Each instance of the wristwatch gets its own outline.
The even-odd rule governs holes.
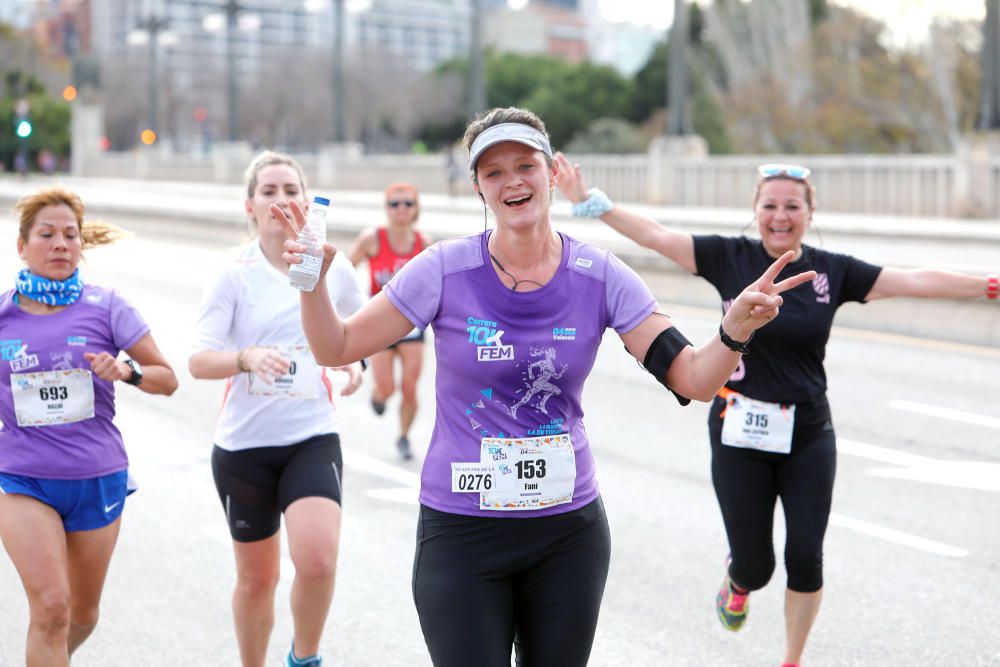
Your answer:
[[[731,350],[743,354],[747,354],[749,344],[753,337],[753,332],[746,341],[740,342],[733,339],[726,333],[720,322],[719,331],[719,335],[722,343]]]
[[[131,375],[127,378],[124,379],[124,382],[131,385],[137,386],[141,384],[143,379],[143,372],[139,363],[133,359],[127,359],[123,362],[128,366],[131,371]]]

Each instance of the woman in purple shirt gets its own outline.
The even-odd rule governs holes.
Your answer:
[[[26,652],[27,665],[67,666],[70,656],[95,629],[103,586],[118,533],[127,490],[128,461],[121,435],[113,422],[115,382],[124,382],[148,393],[171,395],[178,383],[139,313],[113,290],[83,283],[77,269],[83,249],[114,241],[120,232],[115,227],[83,223],[84,205],[76,194],[60,188],[48,188],[20,199],[16,207],[19,217],[18,253],[27,266],[18,274],[16,288],[0,295],[0,537],[28,596],[30,615]],[[122,349],[130,356],[124,361],[116,359]]]
[[[422,472],[413,590],[420,623],[435,666],[509,666],[512,644],[520,666],[585,665],[589,657],[610,560],[610,538],[583,418],[581,394],[605,329],[615,328],[630,353],[682,400],[709,400],[737,365],[743,341],[777,314],[781,292],[814,277],[809,272],[774,285],[773,278],[790,257],[782,258],[736,298],[715,336],[699,348],[692,347],[657,308],[653,295],[633,271],[608,252],[555,231],[550,223],[549,202],[559,175],[542,121],[526,109],[494,109],[472,122],[465,136],[474,190],[495,215],[497,229],[436,244],[410,261],[377,296],[346,322],[338,318],[322,289],[301,295],[303,327],[318,362],[327,366],[365,357],[398,339],[413,327],[433,326],[437,365],[435,426]],[[300,208],[293,207],[294,223],[272,208],[291,236],[305,222]],[[288,240],[284,259],[293,264],[304,247]],[[327,266],[337,251],[329,244],[324,251]]]

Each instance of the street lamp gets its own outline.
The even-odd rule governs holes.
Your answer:
[[[986,0],[986,13],[983,25],[983,40],[981,58],[982,71],[981,98],[981,106],[979,124],[981,130],[995,130],[1000,129],[1000,42],[1000,0]]]
[[[371,7],[371,0],[329,0],[331,12],[333,39],[332,62],[332,85],[333,101],[332,105],[333,123],[333,136],[336,143],[346,142],[345,117],[344,105],[345,95],[343,58],[345,11],[354,14],[366,11]],[[305,0],[304,8],[309,12],[318,12],[323,11],[325,0]]]
[[[469,74],[468,113],[470,119],[486,109],[487,103],[485,78],[484,73],[482,35],[482,0],[470,0],[471,16],[469,63]]]
[[[228,135],[229,140],[235,142],[239,137],[239,123],[238,92],[236,76],[234,36],[237,28],[247,32],[254,32],[260,28],[261,23],[259,15],[247,13],[239,0],[226,0],[222,6],[212,3],[213,7],[221,9],[223,14],[209,14],[202,21],[203,28],[210,32],[217,32],[224,28],[226,32],[227,103]]]
[[[148,66],[148,96],[149,101],[148,120],[149,130],[156,132],[160,131],[158,116],[158,72],[157,59],[158,45],[170,46],[177,43],[177,38],[175,34],[167,30],[169,23],[167,19],[153,14],[137,24],[136,29],[130,31],[127,37],[128,44],[134,46],[149,45]]]
[[[690,134],[692,130],[688,107],[687,55],[689,22],[686,0],[674,0],[674,16],[669,38],[669,57],[667,98],[669,109],[666,134],[672,136],[682,136]]]

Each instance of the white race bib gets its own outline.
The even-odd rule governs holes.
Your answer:
[[[733,447],[753,449],[768,452],[784,454],[790,453],[794,421],[795,405],[785,405],[755,400],[735,393],[728,396],[721,438],[722,444]]]
[[[42,426],[77,422],[94,417],[94,389],[91,371],[82,369],[63,370],[29,373],[12,373],[10,377],[15,413],[18,426]]]
[[[250,395],[259,396],[305,399],[317,399],[323,370],[313,359],[310,349],[307,345],[273,345],[271,346],[259,346],[277,351],[292,364],[287,374],[274,378],[272,385],[257,377],[254,373],[250,373],[248,388]]]
[[[479,463],[452,463],[452,492],[480,492],[480,508],[484,510],[506,511],[535,510],[572,502],[576,477],[575,453],[568,433],[559,435],[524,438],[483,438],[481,442],[481,458]]]

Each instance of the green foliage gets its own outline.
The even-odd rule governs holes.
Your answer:
[[[652,116],[658,109],[662,109],[670,103],[667,91],[667,75],[669,59],[668,46],[664,41],[656,47],[646,64],[636,73],[632,99],[628,106],[628,118],[635,122],[643,122]],[[721,108],[710,90],[700,66],[690,66],[689,70],[691,114],[694,132],[705,138],[712,153],[728,153],[731,148],[731,142]],[[692,57],[692,62],[698,61]]]
[[[577,133],[564,150],[573,155],[592,154],[641,153],[647,149],[648,139],[639,127],[625,120],[616,118],[603,118],[595,121],[583,132]]]
[[[573,63],[560,58],[544,55],[500,54],[487,53],[484,65],[487,82],[487,103],[489,107],[517,106],[529,109],[539,115],[545,122],[555,147],[566,145],[574,135],[585,130],[598,118],[607,117],[625,118],[634,83],[612,68],[587,62]],[[455,127],[458,123],[442,119],[421,131],[421,136],[431,145],[440,145],[439,133],[442,129]],[[438,76],[466,75],[468,64],[464,59],[455,59],[440,65],[434,73]],[[455,117],[464,129],[464,110],[457,111]],[[451,136],[450,141],[456,140],[463,134],[461,130]]]
[[[819,23],[826,19],[829,13],[828,0],[808,0],[808,4],[810,20],[811,25],[815,26]]]
[[[632,83],[612,68],[587,62],[576,64],[548,56],[518,56],[508,55],[488,57],[486,64],[488,87],[488,102],[491,107],[512,105],[527,108],[539,115],[545,122],[554,146],[565,146],[575,134],[583,131],[599,117],[624,117],[632,91]]]
[[[31,135],[26,140],[18,138],[15,132],[17,118],[15,106],[21,95],[11,95],[4,91],[4,95],[0,97],[0,160],[7,169],[13,169],[15,156],[22,147],[27,149],[29,165],[36,166],[38,153],[47,149],[59,158],[69,154],[71,113],[70,105],[66,102],[49,96],[43,92],[37,92],[25,96],[31,106],[28,117],[33,127]],[[10,72],[3,72],[3,79],[7,82]]]

